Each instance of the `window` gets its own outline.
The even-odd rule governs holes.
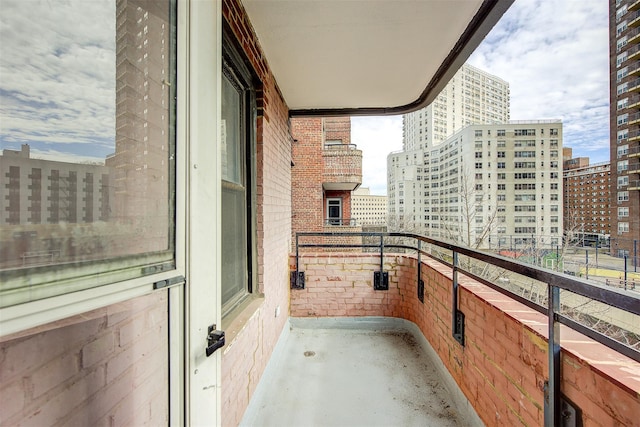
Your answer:
[[[506,184],[498,184],[497,186],[497,190],[506,190]]]
[[[3,307],[124,281],[175,269],[175,85],[164,84],[175,81],[175,11],[168,1],[156,0],[137,4],[123,3],[123,12],[114,18],[115,2],[95,3],[78,2],[69,21],[43,21],[38,34],[23,32],[15,42],[36,47],[51,69],[30,67],[27,75],[18,79],[16,73],[25,73],[24,56],[3,55],[0,59],[4,79],[3,89],[17,94],[30,109],[30,114],[21,118],[24,132],[17,140],[28,140],[30,145],[5,145],[5,141],[14,140],[13,130],[4,130],[3,147],[17,154],[0,178],[8,193],[0,213],[0,222],[10,238],[0,240],[0,294]],[[119,18],[146,10],[159,31],[143,45],[135,36],[149,23],[132,21],[120,26]],[[31,148],[41,146],[44,141],[64,141],[65,163],[57,162],[41,153],[38,161],[32,157]],[[69,56],[59,52],[83,52],[81,69],[68,61]],[[26,79],[41,82],[26,92],[16,84]],[[56,33],[65,25],[65,37],[57,39],[55,44],[43,35]],[[92,22],[90,37],[81,30],[86,22]],[[85,73],[81,81],[74,79],[78,70]],[[53,121],[43,119],[54,114],[62,119]],[[44,104],[40,99],[51,99],[54,92],[58,98]],[[91,153],[92,163],[86,163],[85,153]],[[110,63],[112,72],[91,72],[108,68]],[[88,92],[89,87],[97,88],[98,93]],[[34,7],[24,2],[17,7]],[[149,92],[157,95],[152,101],[148,96]],[[11,111],[13,103],[2,106]],[[148,70],[148,74],[140,72],[140,67]]]
[[[507,154],[503,151],[498,151],[497,153],[497,157],[500,158],[505,158],[505,154]]]
[[[525,184],[514,184],[514,190],[535,190],[536,188],[536,184],[534,183],[527,183]]]
[[[618,207],[618,217],[628,217],[629,215],[629,207]]]
[[[254,155],[256,148],[254,131],[256,120],[256,105],[255,88],[251,85],[252,77],[240,54],[223,38],[223,63],[221,117],[223,133],[221,143],[222,195],[222,240],[222,266],[221,275],[223,316],[230,311],[252,291],[257,264],[256,245],[256,219],[255,206],[256,192]]]
[[[629,232],[629,223],[627,222],[618,222],[618,233],[625,233]]]
[[[624,175],[626,176],[619,176],[617,179],[617,184],[618,188],[620,187],[627,186],[629,182],[629,178],[628,175]]]
[[[498,173],[497,175],[497,179],[500,180],[502,180],[506,179],[506,174],[504,173]]]
[[[617,148],[617,154],[618,158],[622,156],[627,155],[629,151],[629,147],[628,144],[625,144],[618,147]]]
[[[506,166],[505,162],[497,162],[497,168],[500,169],[505,169]]]
[[[327,223],[330,225],[342,225],[342,198],[328,198],[326,212],[327,210]],[[400,204],[403,204],[404,200],[400,199]]]
[[[617,198],[618,202],[628,201],[629,199],[629,192],[627,191],[619,191],[617,194]]]
[[[628,139],[628,133],[629,133],[628,129],[622,129],[617,132],[617,137],[618,143]]]
[[[617,161],[617,169],[618,173],[628,170],[628,166],[629,164],[628,160]]]
[[[482,130],[475,130],[475,137],[482,137],[483,133]]]
[[[534,151],[517,151],[514,153],[514,157],[517,158],[531,158],[536,157],[536,152]]]
[[[497,134],[495,135],[500,136],[505,136],[505,130],[497,130]]]

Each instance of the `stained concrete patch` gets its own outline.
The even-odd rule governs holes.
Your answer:
[[[457,426],[469,425],[453,408],[452,399],[435,367],[431,364],[413,335],[404,330],[389,330],[334,328],[304,328],[292,327],[278,352],[274,371],[269,367],[259,385],[241,424],[247,426]]]

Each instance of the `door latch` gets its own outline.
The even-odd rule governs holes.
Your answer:
[[[206,356],[208,357],[212,354],[218,349],[225,345],[225,332],[223,331],[216,330],[216,324],[208,326],[208,330],[207,341]]]

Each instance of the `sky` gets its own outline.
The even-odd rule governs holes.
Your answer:
[[[0,148],[20,149],[20,144],[29,143],[32,157],[80,163],[93,162],[103,163],[106,156],[115,150],[115,10],[115,0],[84,1],[82,9],[70,1],[53,2],[48,0],[0,0],[0,127]],[[26,7],[30,13],[23,13]]]
[[[564,146],[573,148],[573,157],[590,157],[591,163],[609,161],[609,79],[608,0],[517,0],[466,62],[509,82],[511,97],[511,120],[561,119],[563,123]],[[386,195],[386,158],[389,153],[402,149],[402,117],[352,117],[352,140],[363,152],[363,187],[369,187],[372,194]]]

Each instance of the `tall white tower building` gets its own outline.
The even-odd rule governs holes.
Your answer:
[[[440,144],[452,134],[471,124],[482,124],[505,123],[509,122],[510,101],[509,84],[505,81],[470,65],[464,64],[445,87],[433,103],[419,111],[403,115],[403,150],[407,151],[426,148]]]
[[[534,244],[540,247],[552,248],[561,243],[563,229],[562,212],[562,123],[558,121],[516,121],[506,124],[470,125],[428,150],[418,150],[389,154],[388,163],[390,228],[410,231],[479,248],[499,247],[516,248]]]

